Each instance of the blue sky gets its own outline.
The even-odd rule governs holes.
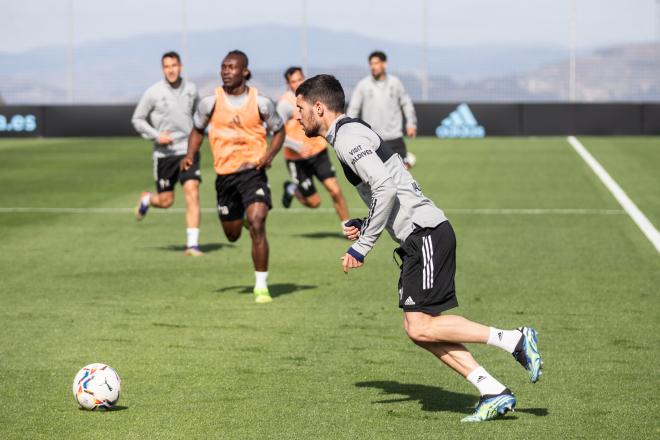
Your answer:
[[[657,39],[658,13],[658,0],[453,0],[428,0],[428,35],[430,45],[518,44],[523,45],[547,44],[568,46],[570,39],[571,1],[576,3],[576,40],[579,47],[586,48]],[[302,0],[244,0],[232,3],[215,0],[74,0],[74,39],[75,43],[135,36],[147,33],[170,31],[180,32],[182,25],[182,7],[185,3],[189,30],[209,30],[267,23],[297,26],[302,22]],[[333,0],[326,2],[307,0],[308,21],[311,26],[358,32],[372,37],[416,43],[422,41],[422,0]],[[15,52],[41,46],[67,43],[68,0],[0,0],[0,51]]]

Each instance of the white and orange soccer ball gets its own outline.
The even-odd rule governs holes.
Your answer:
[[[76,375],[73,382],[73,393],[76,400],[80,407],[88,410],[105,409],[110,409],[116,404],[119,399],[121,388],[121,380],[117,373],[110,366],[100,363],[93,363],[82,368]]]

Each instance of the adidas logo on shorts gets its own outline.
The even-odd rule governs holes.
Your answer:
[[[265,196],[265,193],[263,189],[261,188],[260,188],[256,191],[256,195],[263,196]]]
[[[415,305],[415,303],[410,296],[409,296],[404,303],[404,305],[408,306]]]

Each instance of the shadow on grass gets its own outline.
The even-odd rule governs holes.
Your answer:
[[[314,285],[300,285],[293,283],[281,283],[277,284],[269,284],[268,286],[270,293],[273,298],[284,295],[304,290],[314,289],[318,287]],[[215,290],[220,293],[230,291],[243,294],[253,294],[253,286],[228,286]]]
[[[383,404],[413,401],[418,401],[422,406],[423,411],[437,412],[448,411],[468,414],[472,413],[478,400],[479,396],[453,392],[434,386],[415,384],[406,384],[393,381],[369,381],[367,382],[359,382],[354,385],[359,388],[373,388],[380,389],[386,395],[391,394],[407,396],[406,397],[382,400],[372,402],[375,404]],[[546,408],[516,408],[514,412],[531,414],[537,416],[547,416],[549,413]],[[509,413],[506,417],[499,418],[498,421],[513,420],[517,419],[514,414]]]
[[[209,243],[205,244],[200,244],[199,246],[200,250],[204,253],[209,253],[226,248],[233,248],[235,245],[228,243]],[[186,249],[186,246],[182,245],[169,245],[167,246],[163,246],[158,248],[165,250],[179,252],[183,253]]]
[[[478,400],[478,396],[449,391],[438,387],[426,385],[401,383],[394,381],[368,381],[366,382],[359,382],[354,385],[359,388],[373,388],[382,390],[383,394],[402,395],[406,397],[374,401],[373,404],[385,404],[412,401],[418,401],[421,405],[423,411],[437,412],[448,411],[468,414],[472,412]]]
[[[312,232],[308,233],[296,234],[296,236],[304,238],[317,239],[324,239],[331,238],[345,240],[347,241],[343,234],[336,232],[318,231],[320,232]]]
[[[129,408],[130,407],[120,405],[116,405],[108,409],[106,408],[100,408],[96,410],[90,412],[103,413],[112,412],[128,410]],[[90,411],[84,408],[80,407],[79,408],[80,411],[85,411],[89,412]]]
[[[517,408],[516,407],[515,412],[532,414],[533,415],[541,417],[547,416],[549,413],[547,409],[548,408]]]

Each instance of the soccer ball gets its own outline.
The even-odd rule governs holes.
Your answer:
[[[416,162],[416,157],[413,153],[409,152],[407,152],[406,157],[404,162],[411,168],[415,166]]]
[[[110,409],[116,404],[120,396],[121,380],[117,373],[110,366],[100,363],[93,363],[82,368],[76,375],[73,382],[73,395],[80,407],[88,410],[105,409]]]

